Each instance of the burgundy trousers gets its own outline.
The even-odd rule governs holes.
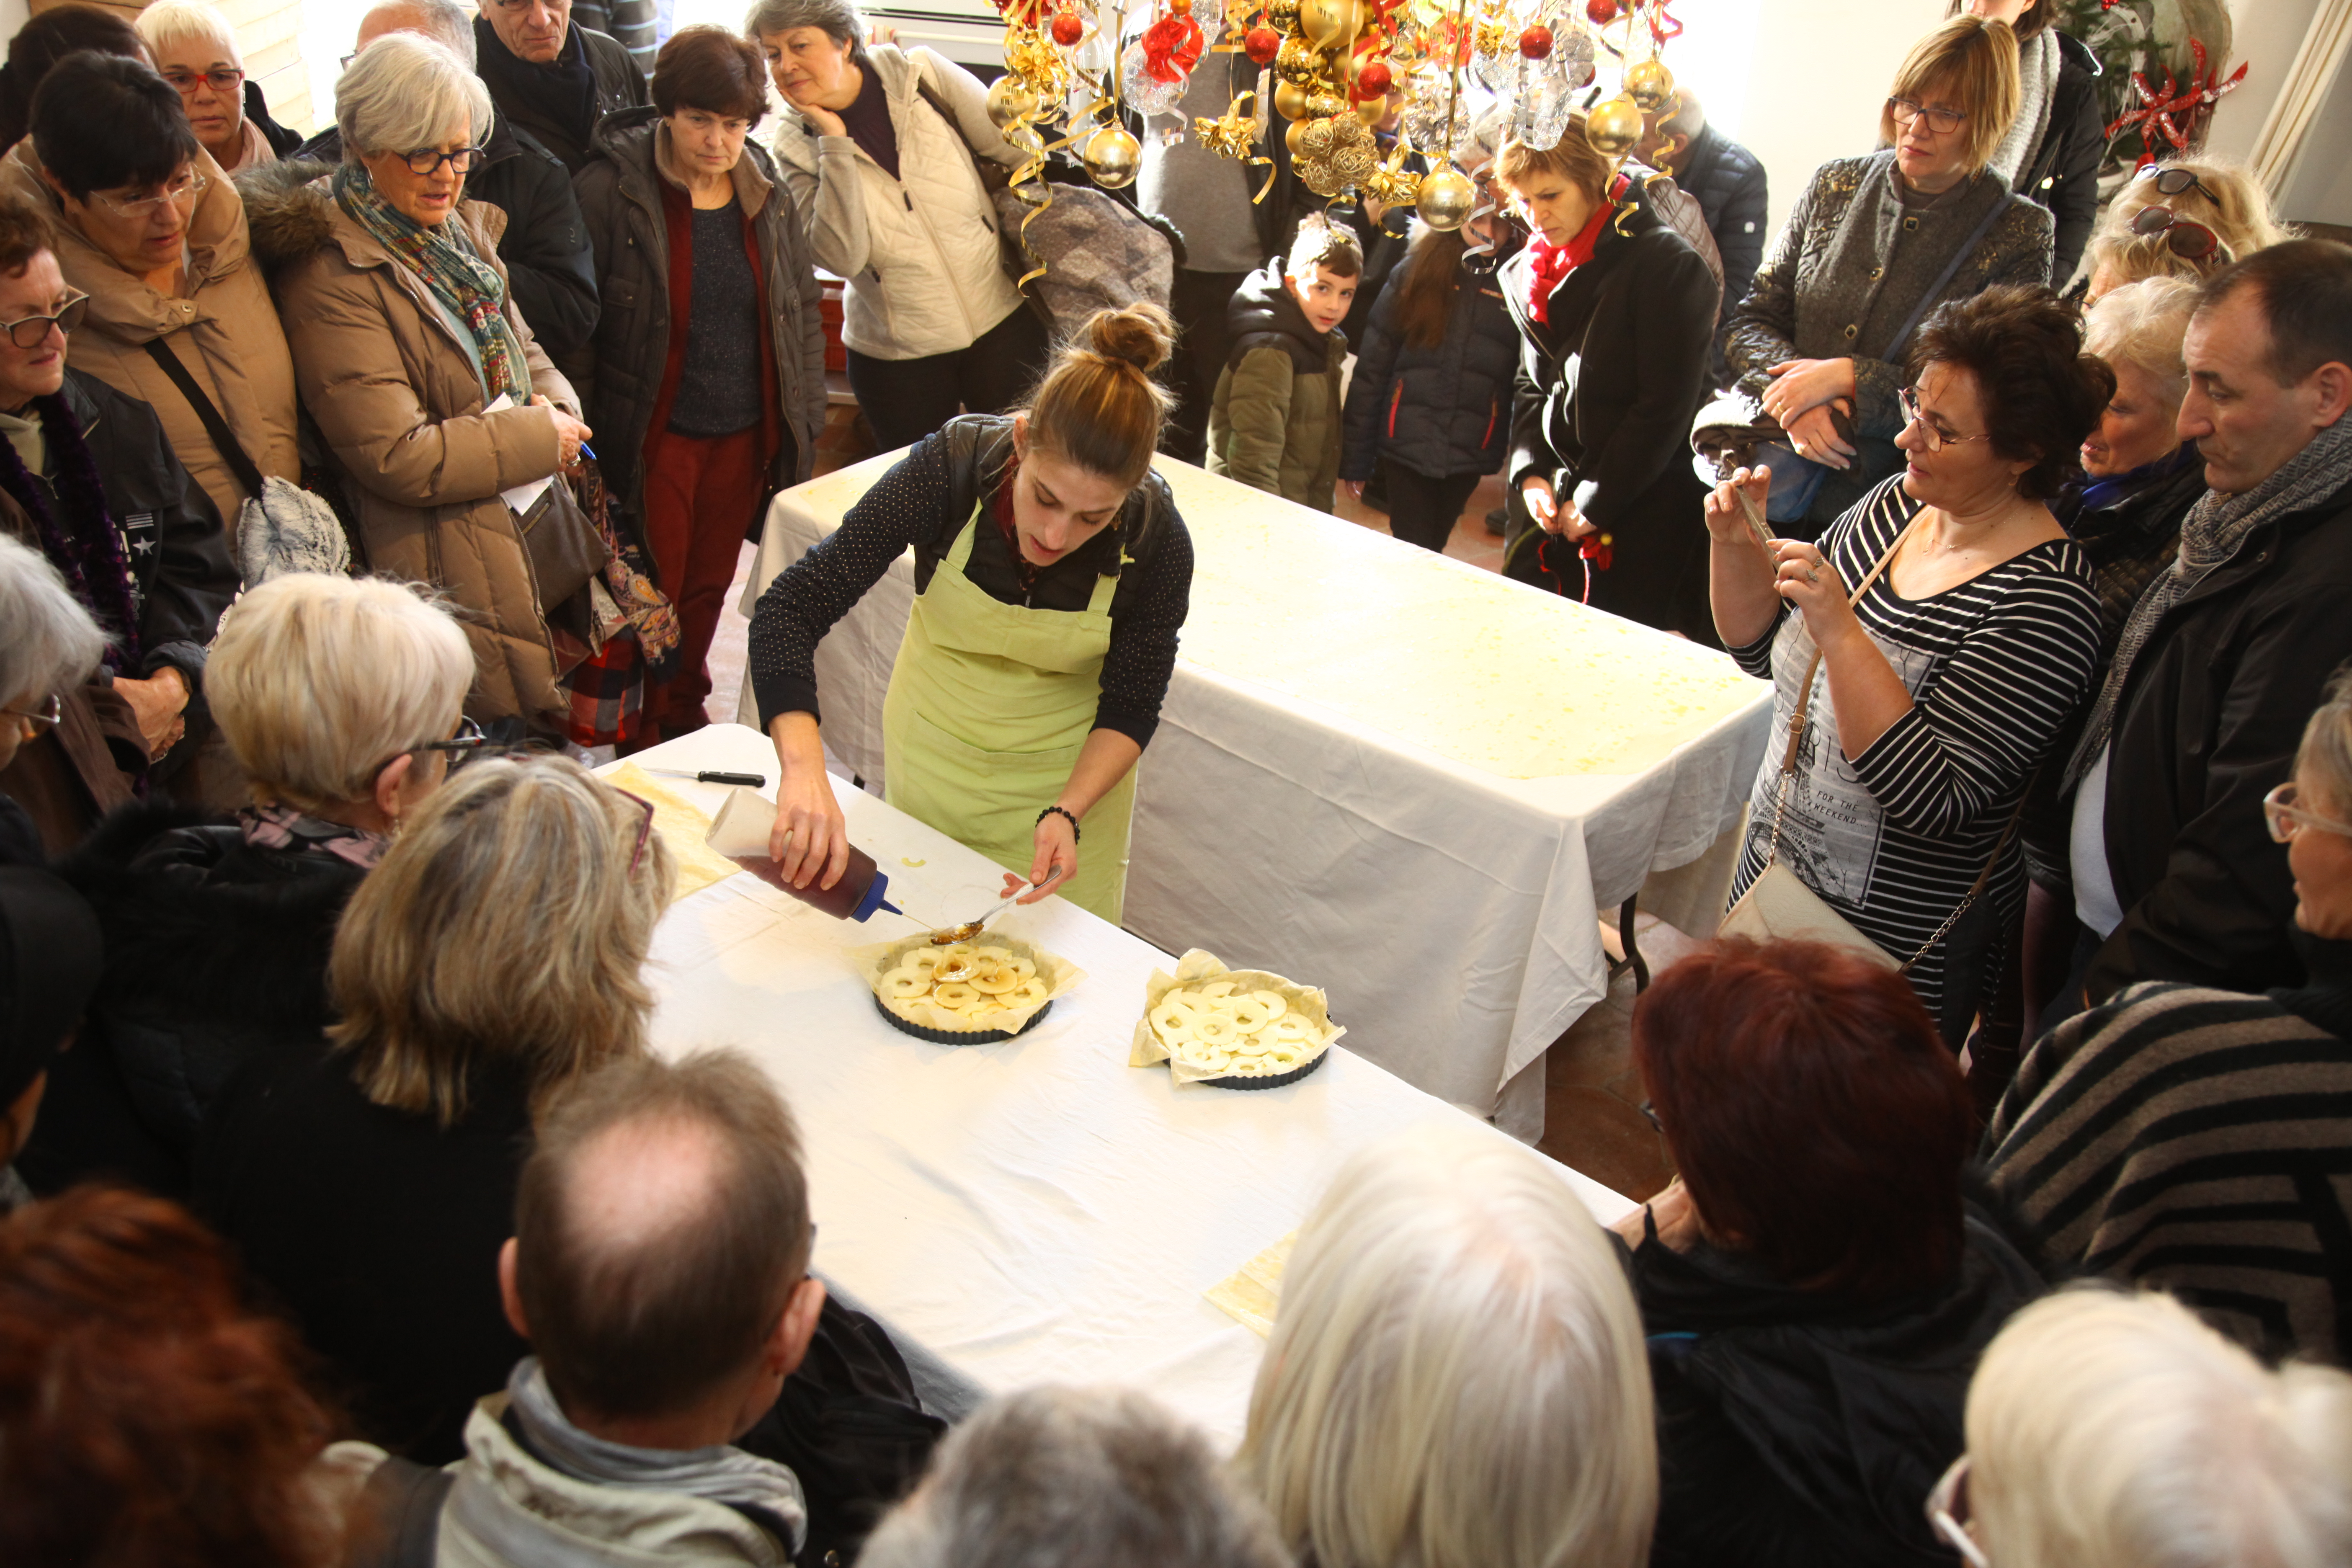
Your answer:
[[[645,711],[645,744],[688,733],[708,722],[704,706],[712,689],[706,659],[762,486],[761,429],[757,425],[724,437],[693,437],[661,430],[648,434],[643,451],[643,519],[660,585],[677,609],[682,637],[677,671],[667,684],[647,689]]]

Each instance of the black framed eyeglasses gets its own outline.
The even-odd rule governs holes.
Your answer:
[[[1931,454],[1948,447],[1990,439],[1990,433],[1969,436],[1947,435],[1933,423],[1919,405],[1916,387],[1905,387],[1898,392],[1898,404],[1906,417],[1906,427],[1916,424],[1925,434],[1927,449]]]
[[[2220,199],[2210,188],[2204,185],[2196,173],[2191,169],[2151,164],[2138,171],[2133,179],[2150,181],[2159,194],[2169,196],[2179,195],[2193,189],[2218,208],[2221,205]]]
[[[2163,205],[2152,205],[2141,207],[2132,220],[2131,232],[2144,238],[2162,235],[2168,248],[2191,262],[2201,262],[2220,253],[2226,257],[2227,253],[2217,234],[2210,227],[2181,216]]]
[[[198,72],[184,70],[165,70],[162,74],[183,96],[194,93],[200,85],[209,84],[217,93],[229,94],[237,92],[247,75],[241,68]]]
[[[401,154],[403,161],[414,174],[429,177],[446,163],[460,175],[467,174],[486,157],[486,148],[469,145],[446,153],[432,149],[419,149]]]
[[[37,349],[46,342],[52,328],[69,335],[79,328],[87,315],[90,297],[78,290],[68,290],[73,297],[56,311],[50,314],[28,316],[0,324],[15,347],[26,350]]]
[[[62,721],[62,700],[59,694],[52,693],[47,696],[37,710],[31,711],[0,708],[0,714],[21,721],[37,734],[57,728]]]
[[[1887,110],[1898,123],[1906,124],[1923,116],[1931,131],[1937,134],[1948,134],[1957,130],[1968,118],[1967,112],[1937,106],[1929,106],[1914,100],[1901,97],[1890,97],[1886,101]]]

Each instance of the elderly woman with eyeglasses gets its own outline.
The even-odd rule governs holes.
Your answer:
[[[2115,289],[2147,278],[2172,277],[2196,284],[2234,261],[2294,237],[2278,222],[2265,186],[2240,167],[2212,160],[2152,163],[2138,170],[2111,200],[2095,233],[2084,259],[2084,299],[2093,303]]]
[[[2301,1364],[2268,1368],[2213,1331],[2188,1305],[2162,1294],[2084,1288],[2057,1294],[2022,1309],[1990,1343],[1968,1391],[1965,1452],[1926,1499],[1927,1516],[1938,1539],[1968,1568],[2328,1568],[2352,1561],[2352,1378],[2337,1368]]]
[[[1757,399],[1790,438],[1766,449],[1777,475],[1771,519],[1791,535],[1811,539],[1904,462],[1894,439],[1906,426],[1896,401],[1911,336],[1933,307],[1996,285],[2049,283],[2055,223],[2050,212],[2014,194],[1988,163],[2000,147],[2020,103],[2017,42],[2008,25],[1963,14],[1948,21],[1916,45],[1898,71],[1880,121],[1881,152],[1822,165],[1784,226],[1779,243],[1727,325],[1727,357],[1740,391]]]
[[[336,84],[342,161],[331,175],[251,193],[257,243],[275,265],[279,304],[305,406],[316,422],[358,524],[356,546],[367,570],[440,587],[461,611],[477,665],[469,712],[483,721],[512,718],[537,731],[562,732],[567,710],[556,646],[515,505],[576,461],[589,430],[577,416],[579,398],[541,349],[511,299],[490,209],[464,198],[465,177],[478,163],[493,110],[487,89],[445,46],[417,35],[397,32],[372,41]],[[317,174],[317,164],[299,164],[295,178]]]
[[[2307,723],[2292,773],[2263,802],[2272,838],[2283,844],[2297,897],[2292,936],[2307,971],[2304,985],[2251,996],[2172,983],[2140,983],[2053,1030],[2029,1052],[1988,1133],[1990,1179],[2025,1222],[2041,1267],[2053,1275],[2094,1274],[2171,1291],[2256,1353],[2342,1363],[2352,1356],[2352,1286],[2339,1239],[2352,1222],[2343,1174],[2352,1163],[2352,677],[2342,677]]]
[[[153,409],[180,462],[193,474],[234,537],[241,508],[261,478],[300,479],[295,379],[288,344],[260,268],[250,252],[247,214],[236,189],[195,139],[177,89],[139,60],[83,52],[66,58],[47,73],[32,101],[31,134],[0,160],[0,191],[41,206],[58,231],[57,252],[67,282],[89,297],[87,321],[69,351],[72,365]]]
[[[190,127],[207,153],[228,174],[268,164],[293,152],[302,138],[271,120],[259,88],[247,74],[240,45],[227,18],[204,0],[161,0],[139,14],[136,25],[158,70],[181,95]]]
[[[235,816],[211,815],[152,800],[123,805],[63,865],[67,875],[99,912],[110,960],[110,975],[70,1061],[57,1070],[47,1121],[23,1161],[27,1180],[44,1192],[108,1171],[169,1195],[185,1194],[199,1124],[220,1085],[245,1059],[280,1045],[314,1046],[331,1016],[326,996],[327,952],[342,909],[399,829],[446,777],[450,756],[479,742],[459,711],[473,669],[465,638],[447,612],[401,584],[288,574],[247,593],[226,617],[207,670],[207,697],[217,724],[252,785],[252,801]]]
[[[196,1205],[233,1244],[337,1373],[362,1435],[425,1464],[459,1458],[462,1426],[479,1395],[499,1390],[527,1347],[505,1320],[497,1283],[499,1253],[512,1232],[516,1189],[537,1110],[587,1071],[643,1047],[654,995],[640,973],[674,881],[674,863],[646,802],[606,786],[564,758],[472,763],[426,803],[354,895],[335,935],[329,985],[338,1017],[327,1044],[258,1057],[230,1081],[207,1119],[196,1163]]]
[[[2022,907],[2023,877],[2014,833],[2027,784],[2088,689],[2101,634],[2093,570],[2049,508],[2115,384],[2105,366],[2084,354],[2075,316],[2045,288],[1997,287],[1937,310],[1920,335],[1898,403],[1907,420],[1896,441],[1906,470],[1876,486],[1818,542],[1764,539],[1760,513],[1780,476],[1742,468],[1706,500],[1713,612],[1725,646],[1746,670],[1778,684],[1773,738],[1753,785],[1748,841],[1734,879],[1735,900],[1767,876],[1795,879],[1890,963],[1898,963],[1956,1050],[1999,975],[2001,932]],[[1743,934],[1790,933],[1752,904],[1729,920]]]

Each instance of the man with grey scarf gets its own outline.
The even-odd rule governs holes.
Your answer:
[[[806,1535],[806,1501],[792,1469],[731,1446],[768,1411],[809,1347],[825,1292],[806,1272],[814,1240],[795,1125],[771,1082],[742,1056],[707,1052],[671,1065],[647,1057],[616,1063],[562,1094],[544,1114],[517,1194],[517,1233],[501,1252],[498,1281],[509,1319],[537,1352],[518,1363],[504,1393],[482,1399],[465,1429],[468,1457],[454,1468],[429,1537],[433,1552],[382,1559],[446,1568],[616,1568],[647,1562],[785,1568]],[[410,1504],[394,1531],[415,1539],[417,1505]]]
[[[2179,413],[2178,433],[2200,445],[2209,491],[2188,514],[2175,566],[2152,583],[2133,612],[2066,773],[2066,785],[2079,784],[2070,853],[2085,955],[2083,989],[2060,997],[2057,1016],[2141,980],[2170,980],[2246,993],[2302,984],[2292,878],[2264,827],[2263,796],[2289,777],[2301,731],[2334,672],[2352,656],[2352,247],[2300,239],[2260,251],[2215,275],[2204,287],[2183,348],[2191,384]]]

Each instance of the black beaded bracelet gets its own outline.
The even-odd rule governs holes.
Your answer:
[[[1072,829],[1074,845],[1080,841],[1081,834],[1078,818],[1065,807],[1058,805],[1052,805],[1041,810],[1035,821],[1041,826],[1046,816],[1058,814],[1069,822]]]

